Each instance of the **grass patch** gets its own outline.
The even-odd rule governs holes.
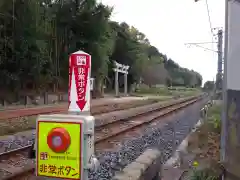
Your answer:
[[[161,88],[155,87],[151,87],[151,88],[147,86],[143,86],[139,88],[136,92],[140,94],[151,94],[163,96],[170,96],[172,95],[171,91],[168,90],[168,88],[162,87]]]
[[[199,94],[202,93],[201,90],[197,89],[189,88],[179,88],[181,89],[176,88],[158,87],[153,87],[145,86],[143,85],[136,90],[136,94],[149,95],[153,94],[158,96],[162,96],[183,97],[194,96]]]
[[[188,171],[191,175],[189,180],[217,180],[219,177],[221,173],[220,154],[220,140],[221,124],[220,120],[221,114],[221,106],[219,105],[213,105],[209,110],[207,114],[207,116],[202,126],[199,127],[190,137],[188,147],[188,152],[194,154],[195,157],[194,162],[198,162],[198,166],[193,168]]]
[[[215,105],[213,106],[209,109],[209,110],[207,119],[208,123],[211,127],[213,131],[219,133],[220,135],[221,131],[221,114],[222,106],[220,105]]]
[[[183,96],[181,97],[195,96],[200,94],[203,93],[199,90],[200,91],[172,91],[172,94],[175,96]]]
[[[194,171],[192,177],[191,175],[190,180],[217,180],[219,179],[219,175],[218,172],[217,172],[212,169],[208,168],[206,169],[200,170],[196,170]]]
[[[0,121],[0,136],[15,134],[15,133],[23,131],[35,129],[36,127],[36,122],[37,116],[30,116],[26,117],[21,117],[14,119],[4,120],[6,121]]]

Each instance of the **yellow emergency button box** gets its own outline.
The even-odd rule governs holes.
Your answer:
[[[36,164],[37,176],[43,176],[53,178],[71,179],[75,179],[79,180],[82,179],[83,167],[83,120],[79,119],[58,115],[40,115],[37,122],[37,151]]]

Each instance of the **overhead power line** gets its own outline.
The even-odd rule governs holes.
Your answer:
[[[219,43],[217,42],[200,42],[196,43],[185,43],[185,45],[189,45],[202,44],[206,44]]]
[[[207,11],[209,24],[211,33],[212,33],[212,36],[214,34],[213,31],[211,19],[210,14],[208,2],[208,0],[204,1],[206,2]]]
[[[198,44],[205,44],[203,43],[185,43],[185,45],[189,46],[193,45],[197,47],[201,48],[205,50],[213,52],[218,53],[218,51],[204,47]],[[214,43],[216,42],[211,42]]]
[[[213,31],[212,24],[211,20],[209,7],[208,0],[205,0],[207,11],[208,19],[210,28],[212,43],[214,40],[214,35]],[[212,45],[212,49],[214,49],[213,43]]]

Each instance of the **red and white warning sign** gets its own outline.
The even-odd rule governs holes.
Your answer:
[[[90,92],[91,62],[91,56],[88,54],[82,51],[78,51],[70,55],[69,60],[69,110],[67,111],[73,112],[77,112],[90,111]]]

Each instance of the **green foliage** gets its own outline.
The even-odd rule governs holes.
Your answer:
[[[196,89],[190,88],[186,88],[182,87],[180,88],[181,90],[177,87],[168,88],[165,86],[154,86],[150,87],[146,85],[142,84],[136,91],[137,93],[142,94],[151,94],[161,96],[170,96],[179,97],[194,96],[202,92]]]
[[[214,89],[214,81],[206,81],[204,84],[203,89],[207,91],[210,91]]]
[[[187,88],[183,86],[181,87],[182,86],[179,86],[175,87],[168,87],[169,90],[173,90],[182,91],[199,91],[199,89],[195,88]]]
[[[202,83],[202,77],[199,73],[195,72],[195,71],[180,67],[180,66],[171,59],[165,61],[165,67],[168,71],[171,79],[172,79],[171,86],[181,86],[192,87],[192,88],[196,87],[200,87]]]
[[[31,90],[40,92],[50,90],[54,87],[61,90],[66,90],[68,82],[68,55],[76,51],[82,50],[87,52],[92,55],[92,75],[96,80],[96,89],[101,95],[103,84],[107,78],[110,89],[114,82],[114,75],[112,69],[114,61],[130,66],[129,76],[128,81],[129,85],[140,82],[141,78],[149,86],[157,84],[178,85],[192,87],[196,87],[201,85],[202,78],[198,73],[181,67],[171,59],[168,59],[166,55],[160,53],[156,47],[152,46],[146,36],[135,28],[130,26],[126,22],[120,23],[109,21],[112,12],[112,8],[99,3],[95,0],[80,0],[76,1],[68,0],[58,0],[54,1],[46,0],[1,0],[0,5],[0,78],[0,91],[15,92],[19,93]]]
[[[208,114],[208,121],[213,127],[216,131],[220,133],[221,129],[221,109],[222,109],[221,105],[214,105],[209,109]]]
[[[167,88],[163,87],[162,88],[154,87],[149,88],[148,86],[141,86],[137,91],[138,93],[143,94],[154,94],[164,96],[168,96],[172,95],[171,93]]]
[[[209,169],[204,169],[202,170],[195,170],[191,178],[189,179],[192,180],[218,180],[218,176],[211,170]]]

